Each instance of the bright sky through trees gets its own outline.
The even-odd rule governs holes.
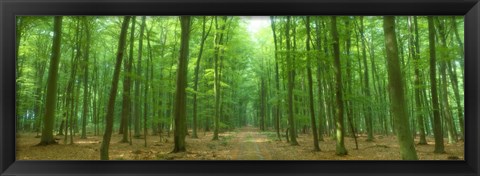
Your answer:
[[[252,38],[256,38],[254,36],[263,29],[270,27],[270,18],[267,16],[248,16],[246,17],[242,17],[243,20],[247,22],[247,28],[248,32]]]

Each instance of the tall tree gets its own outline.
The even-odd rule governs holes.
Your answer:
[[[294,75],[293,60],[291,56],[291,45],[290,30],[291,16],[287,16],[286,26],[285,27],[286,47],[287,53],[286,53],[287,75],[288,79],[287,81],[288,89],[288,93],[287,97],[288,101],[288,119],[290,144],[293,145],[299,145],[296,139],[296,133],[294,120],[293,99],[294,79]]]
[[[387,58],[387,67],[389,88],[389,92],[391,100],[391,109],[393,118],[395,125],[395,130],[400,147],[400,152],[403,160],[418,160],[414,145],[414,142],[411,134],[408,115],[406,109],[406,104],[404,92],[404,83],[402,73],[400,67],[400,63],[398,55],[398,48],[395,29],[395,17],[391,16],[385,16],[383,25],[385,38],[385,42]]]
[[[273,33],[274,45],[274,49],[275,55],[274,53],[275,65],[275,79],[276,95],[277,99],[275,107],[275,128],[278,140],[281,140],[280,131],[280,109],[281,105],[280,94],[280,90],[279,71],[278,64],[279,60],[278,55],[278,50],[277,37],[275,29],[275,17],[273,16],[270,17],[272,31]]]
[[[89,104],[90,99],[89,98],[89,87],[88,83],[89,75],[89,64],[91,36],[91,24],[88,19],[88,17],[82,17],[83,26],[86,34],[86,45],[84,51],[85,52],[84,57],[83,67],[84,69],[84,78],[83,82],[84,86],[83,99],[83,103],[82,124],[82,132],[81,137],[82,139],[86,139],[86,130],[88,114]]]
[[[122,106],[121,121],[123,122],[123,126],[120,127],[123,132],[122,139],[120,142],[125,143],[129,142],[128,137],[128,133],[127,129],[130,122],[129,120],[131,115],[131,99],[130,94],[131,78],[131,74],[132,76],[131,70],[133,59],[134,38],[136,18],[134,15],[133,17],[131,17],[132,22],[130,34],[130,38],[129,55],[128,59],[124,64],[124,74],[123,89],[122,100],[123,98]]]
[[[433,17],[429,15],[428,19],[429,41],[430,63],[430,78],[432,102],[433,109],[432,109],[434,117],[433,122],[434,129],[435,147],[434,153],[445,153],[442,126],[439,109],[439,105],[437,89],[436,68],[436,61],[435,30],[434,26]]]
[[[451,63],[452,62],[448,62],[447,65],[450,68],[448,69],[454,91],[455,101],[456,99],[457,112],[457,116],[458,116],[461,133],[460,136],[461,140],[464,140],[464,116],[463,112],[464,110],[461,104],[462,99],[460,98],[459,89],[459,84],[457,76],[456,67],[456,65]],[[455,38],[459,46],[459,53],[462,57],[460,58],[464,58],[464,48],[463,43],[460,38],[458,32],[457,26],[456,24],[456,20],[454,16],[452,16],[451,19],[452,23],[452,27],[454,31]],[[462,72],[461,72],[462,79],[464,76],[464,66],[463,61],[462,59],[460,60]],[[454,62],[456,61],[451,61]],[[463,78],[462,81],[464,80]]]
[[[351,56],[350,50],[351,48],[351,40],[350,19],[346,19],[345,22],[346,31],[347,31],[346,47],[347,63],[347,82],[346,80],[347,86],[347,93],[349,96],[353,96],[352,87],[352,75],[351,73],[353,69],[352,68],[352,64],[353,62],[350,56]],[[358,151],[358,145],[356,133],[354,128],[353,117],[354,113],[353,108],[353,103],[352,98],[348,98],[348,101],[344,102],[347,106],[346,110],[347,112],[347,118],[352,136],[354,139],[356,148]]]
[[[336,16],[331,16],[331,28],[332,34],[334,59],[335,77],[335,83],[336,87],[335,91],[336,97],[336,108],[335,112],[336,122],[336,154],[341,156],[342,155],[347,155],[348,153],[344,145],[344,134],[343,105],[342,81],[341,66],[340,58],[339,43],[339,37],[337,29],[337,23]]]
[[[362,51],[364,70],[365,68],[364,77],[364,89],[365,97],[370,97],[369,75],[369,73],[367,63],[366,47],[365,40],[366,40],[364,32],[364,23],[363,16],[360,16],[360,33],[362,40]],[[365,119],[367,130],[367,141],[373,141],[373,134],[371,106],[368,105],[364,107],[366,108]]]
[[[149,88],[149,79],[150,81],[148,74],[148,67],[147,67],[145,75],[146,81],[145,81],[143,101],[144,104],[143,109],[144,107],[143,114],[144,112],[143,119],[144,139],[144,147],[147,147],[147,135],[148,131],[147,126],[147,106],[148,108],[147,99],[147,95]],[[139,45],[138,54],[139,60],[141,60],[143,53],[143,40],[144,32],[146,24],[146,16],[143,16],[142,18],[142,22],[140,30]],[[147,65],[147,66],[152,63],[150,63],[149,64],[147,60]]]
[[[310,16],[306,16],[306,31],[307,35],[306,40],[307,62],[307,72],[308,82],[309,102],[309,106],[311,122],[311,126],[313,135],[314,147],[314,151],[320,151],[320,147],[319,147],[317,130],[316,126],[314,104],[313,85],[313,81],[310,61],[311,59],[310,54],[311,56],[310,49]]]
[[[105,116],[106,121],[106,125],[102,143],[101,142],[100,155],[100,160],[109,160],[109,147],[112,133],[113,125],[114,106],[117,94],[120,71],[126,42],[126,36],[129,22],[131,17],[129,16],[124,16],[122,26],[119,38],[118,46],[117,50],[115,66],[113,75],[112,84],[107,109],[106,118]]]
[[[419,145],[423,145],[427,144],[425,132],[425,127],[423,114],[422,112],[423,108],[420,95],[421,91],[421,80],[423,79],[421,75],[419,66],[420,58],[420,48],[418,36],[418,23],[417,18],[415,15],[413,18],[413,25],[410,23],[412,23],[411,18],[413,17],[409,17],[409,26],[410,32],[411,34],[409,39],[410,41],[410,48],[412,56],[415,62],[414,66],[414,70],[415,98],[415,103],[416,109],[415,114],[418,122],[419,132],[420,134]]]
[[[203,17],[202,28],[202,36],[200,46],[199,54],[198,54],[195,68],[194,72],[195,78],[194,76],[194,81],[193,108],[193,123],[192,138],[198,138],[197,131],[197,96],[199,71],[200,67],[200,63],[202,56],[204,48],[205,42],[210,32],[212,27],[213,19],[211,20],[210,25],[207,31],[206,30],[206,23],[207,21],[205,16]]]
[[[53,129],[55,117],[55,113],[57,102],[57,86],[58,74],[59,60],[61,56],[60,47],[61,47],[62,27],[62,22],[63,16],[54,16],[54,32],[52,50],[50,65],[49,70],[47,90],[46,101],[45,113],[43,123],[44,123],[44,127],[42,131],[41,141],[40,141],[39,145],[43,145],[56,144],[56,142],[53,136]]]
[[[317,74],[316,72],[317,79],[318,89],[317,87],[318,92],[319,116],[319,122],[318,131],[319,141],[324,141],[323,136],[324,131],[323,126],[324,122],[326,118],[324,117],[326,113],[325,112],[325,100],[323,94],[323,84],[324,86],[322,79],[322,64],[321,57],[319,54],[317,57]],[[316,48],[317,52],[321,52],[321,38],[319,18],[318,16],[315,21],[316,42]]]
[[[132,108],[133,112],[134,128],[134,137],[136,138],[140,138],[140,130],[141,114],[140,116],[141,102],[140,95],[141,85],[142,81],[139,79],[135,79],[134,82],[134,102],[136,102],[138,103],[134,103]],[[141,55],[139,55],[137,60],[137,64],[135,66],[135,75],[138,77],[136,78],[141,77],[142,71],[142,59]]]
[[[172,152],[182,152],[186,151],[185,145],[186,127],[186,98],[187,78],[188,57],[189,51],[190,25],[190,16],[180,16],[181,28],[181,38],[180,53],[178,59],[178,64],[176,88],[176,93],[174,111],[175,122],[174,141],[174,148]]]
[[[443,52],[441,52],[440,55],[443,59],[441,59],[440,63],[440,71],[441,81],[440,88],[442,93],[440,94],[443,113],[442,114],[445,120],[447,130],[448,140],[449,143],[456,143],[457,139],[456,130],[454,124],[449,100],[448,91],[447,71],[447,65],[450,61],[450,58]],[[447,49],[447,35],[444,24],[444,19],[440,20],[440,17],[435,17],[438,25],[438,32],[439,36],[438,36],[440,43],[441,48]]]
[[[221,95],[220,90],[220,76],[219,69],[220,71],[219,65],[220,67],[219,61],[222,57],[220,55],[223,48],[223,39],[226,25],[227,17],[228,16],[223,16],[223,22],[220,28],[218,25],[219,24],[217,16],[215,18],[216,32],[214,40],[214,73],[214,87],[215,103],[214,130],[214,134],[212,140],[219,140],[218,136],[220,123],[220,99]]]

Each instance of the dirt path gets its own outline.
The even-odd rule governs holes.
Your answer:
[[[237,135],[235,140],[238,145],[232,153],[233,155],[233,159],[238,160],[270,160],[271,158],[269,152],[265,146],[265,142],[269,142],[269,139],[264,135],[260,133],[258,129],[251,127],[246,127],[241,129]]]

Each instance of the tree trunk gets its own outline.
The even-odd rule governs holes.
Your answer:
[[[313,81],[310,60],[311,60],[310,53],[310,18],[308,15],[306,18],[306,30],[307,34],[306,41],[307,63],[307,70],[309,99],[309,106],[311,122],[312,132],[313,133],[314,151],[320,151],[320,147],[319,146],[317,130],[316,126],[314,104],[313,85]]]
[[[140,109],[141,109],[140,102],[140,93],[142,81],[137,77],[141,77],[142,71],[142,60],[141,56],[138,56],[137,63],[135,67],[135,72],[136,77],[134,81],[134,101],[132,109],[133,110],[134,130],[134,138],[140,138],[141,135],[140,132],[141,112]]]
[[[286,30],[286,48],[287,52],[286,57],[287,66],[288,88],[288,119],[290,143],[292,145],[299,145],[296,139],[296,133],[295,128],[294,117],[293,104],[294,104],[293,100],[294,76],[294,69],[292,65],[291,53],[290,48],[291,50],[290,35],[290,21],[291,17],[287,15]]]
[[[433,121],[435,142],[435,148],[434,153],[445,153],[442,127],[442,123],[440,117],[438,97],[437,91],[436,74],[436,65],[435,32],[433,20],[433,16],[429,16],[428,18],[429,40],[430,62],[430,73],[431,93],[431,97],[433,109],[433,113],[434,117]]]
[[[280,88],[279,83],[280,85],[279,76],[279,71],[278,64],[279,60],[278,55],[278,47],[276,34],[275,29],[275,21],[274,23],[275,17],[271,16],[270,18],[274,41],[274,47],[275,52],[274,56],[275,58],[275,79],[276,91],[276,95],[277,99],[275,107],[275,128],[278,140],[281,140],[280,129],[280,108],[281,104],[280,95]]]
[[[123,20],[117,51],[116,61],[114,71],[112,82],[112,85],[109,98],[106,117],[106,125],[104,134],[103,139],[100,150],[100,160],[109,160],[109,146],[111,138],[114,119],[113,117],[114,113],[114,106],[118,88],[118,84],[123,55],[125,47],[127,30],[128,30],[128,25],[130,20],[130,16],[125,16]]]
[[[146,78],[144,89],[144,94],[143,98],[144,98],[143,102],[144,104],[143,109],[144,107],[143,113],[144,113],[143,117],[144,141],[144,147],[147,147],[147,123],[147,117],[146,119],[147,111],[147,94],[149,87],[149,82],[148,71],[149,70],[147,70],[145,76]],[[138,53],[138,57],[139,61],[142,59],[143,47],[143,41],[144,31],[146,24],[146,16],[143,16],[142,18],[142,22],[140,30],[139,45]],[[147,61],[147,69],[149,68],[148,67],[149,63]],[[140,102],[135,102],[138,104],[140,104]]]
[[[336,20],[336,16],[331,16],[332,28],[332,33],[334,60],[335,73],[336,95],[336,108],[335,112],[336,122],[336,155],[347,155],[348,153],[344,145],[344,134],[343,105],[342,81],[341,68],[340,58],[339,43],[339,38],[337,28]]]
[[[449,62],[449,58],[445,58],[445,57],[449,57],[445,55],[441,55],[441,57],[444,57],[440,63],[441,87],[441,92],[442,103],[441,101],[444,116],[446,121],[445,122],[447,127],[448,141],[450,144],[455,143],[457,142],[457,138],[456,131],[453,121],[452,113],[451,111],[448,93],[448,89],[447,74],[446,69],[447,71],[447,62]],[[443,20],[442,19],[442,23],[437,16],[438,27],[438,31],[440,40],[441,47],[446,49],[447,48],[445,28]]]
[[[464,49],[464,44],[461,40],[459,35],[458,32],[456,21],[456,17],[454,16],[452,16],[453,29],[454,31],[455,39],[457,42],[459,46],[459,52],[461,53],[462,59],[459,60],[462,71],[462,78],[465,78],[464,73],[465,73],[464,66],[464,56],[465,58]],[[464,79],[462,79],[463,81],[463,86],[464,84]],[[462,125],[463,127],[463,122]]]
[[[204,15],[203,19],[202,36],[200,47],[200,48],[196,63],[194,74],[195,75],[194,80],[194,85],[193,104],[193,123],[192,138],[198,138],[197,131],[197,105],[198,77],[200,66],[200,62],[202,57],[204,45],[212,27],[212,23],[213,21],[212,19],[208,30],[206,33],[206,18]]]
[[[387,67],[389,86],[389,93],[392,101],[391,105],[391,109],[393,118],[395,125],[395,129],[400,147],[400,152],[403,160],[418,160],[418,158],[415,150],[414,143],[409,126],[408,115],[406,111],[406,106],[404,91],[404,83],[402,79],[402,73],[400,67],[400,62],[398,57],[398,53],[395,30],[395,20],[393,16],[384,16],[384,28],[385,42],[387,58]]]
[[[352,88],[352,78],[351,71],[352,71],[351,67],[351,63],[353,63],[352,59],[350,57],[351,40],[350,27],[349,19],[345,19],[345,24],[347,32],[346,50],[347,58],[347,86],[347,91],[350,96],[353,96]],[[347,119],[349,123],[350,130],[354,139],[356,148],[358,151],[358,145],[356,133],[354,128],[353,119],[353,113],[354,115],[353,108],[353,102],[350,97],[347,102],[345,102],[347,106]]]
[[[189,48],[190,26],[190,16],[180,16],[181,28],[181,41],[180,54],[178,60],[178,64],[177,79],[175,103],[174,109],[175,117],[174,145],[173,153],[186,151],[185,145],[186,127],[186,103],[187,95],[186,97],[187,77],[188,58]]]
[[[459,124],[461,131],[460,137],[462,141],[463,139],[464,141],[464,131],[463,108],[461,105],[461,100],[459,92],[457,76],[456,71],[456,66],[450,62],[447,63],[448,70],[447,68],[449,76],[452,83],[452,86],[454,90],[455,100],[457,108],[457,115],[459,120]]]
[[[91,27],[87,17],[83,17],[84,28],[86,33],[86,42],[87,42],[85,50],[85,57],[84,55],[85,60],[83,64],[84,64],[84,82],[83,103],[82,124],[82,132],[81,137],[82,139],[86,139],[86,130],[88,114],[89,104],[88,102],[90,101],[89,98],[88,79],[89,65],[89,61],[90,43],[91,35],[90,31]]]
[[[123,89],[122,100],[123,98],[122,107],[122,112],[121,114],[122,118],[123,126],[119,127],[122,129],[123,134],[122,138],[120,142],[125,143],[129,142],[128,137],[128,130],[127,132],[130,117],[128,117],[132,114],[130,113],[131,107],[130,92],[131,78],[131,74],[132,76],[131,70],[133,59],[134,38],[135,30],[136,18],[134,15],[131,20],[132,20],[132,24],[130,34],[129,59],[124,63],[124,74]]]
[[[43,145],[56,144],[56,142],[53,136],[53,129],[55,118],[55,113],[57,101],[57,88],[58,72],[59,60],[61,56],[60,48],[61,44],[62,30],[62,16],[55,16],[54,19],[54,34],[53,41],[51,58],[49,70],[46,100],[46,108],[43,123],[44,123],[44,127],[42,131],[42,136],[39,145]]]
[[[214,49],[214,87],[215,101],[214,130],[214,134],[212,140],[219,140],[218,136],[220,123],[220,95],[221,97],[220,90],[220,84],[219,65],[220,55],[221,45],[223,45],[223,33],[225,30],[225,23],[227,19],[227,16],[223,16],[223,23],[221,27],[219,29],[218,25],[218,21],[216,16],[215,18],[216,32],[214,40],[215,44]]]
[[[265,84],[265,80],[264,75],[261,75],[260,92],[260,129],[261,131],[265,131],[265,126],[266,106],[265,97],[266,95],[265,90],[266,88]],[[264,66],[263,68],[265,68]]]
[[[366,48],[364,31],[363,16],[361,16],[360,19],[360,32],[362,40],[362,51],[364,70],[365,68],[364,77],[364,89],[365,97],[370,97],[369,75],[368,67],[367,62]],[[372,120],[371,106],[369,105],[365,105],[366,110],[365,119],[367,131],[367,141],[373,141],[373,137]]]
[[[318,113],[319,111],[318,134],[319,138],[317,139],[320,141],[324,141],[323,136],[324,130],[323,125],[325,122],[325,114],[326,116],[325,109],[325,100],[323,94],[323,88],[321,61],[321,57],[317,55],[317,70],[316,77],[317,75],[318,92],[318,96],[319,108]],[[315,21],[316,42],[316,48],[317,52],[321,52],[321,40],[320,31],[319,16]]]
[[[412,56],[414,60],[414,72],[415,96],[415,100],[416,110],[415,112],[417,121],[418,121],[419,132],[420,134],[419,145],[426,145],[427,143],[426,139],[425,130],[424,118],[422,114],[423,109],[420,94],[421,86],[422,86],[421,82],[422,78],[420,73],[420,69],[418,67],[420,60],[420,54],[418,34],[418,28],[417,17],[415,16],[413,20],[414,25],[413,26],[410,24],[410,32],[411,34],[415,33],[410,38],[410,43],[414,43],[412,44],[410,49],[412,53]],[[410,22],[411,24],[411,17],[408,18],[410,18]]]

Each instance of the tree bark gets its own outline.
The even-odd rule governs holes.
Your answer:
[[[42,131],[42,136],[39,145],[43,145],[56,144],[56,142],[53,136],[53,129],[55,118],[55,113],[57,102],[57,86],[58,74],[59,60],[61,56],[60,48],[61,44],[62,30],[62,16],[55,16],[54,19],[54,32],[51,58],[49,70],[47,90],[46,101],[45,113],[43,123],[44,123],[44,127]]]
[[[412,56],[414,60],[414,70],[415,100],[416,110],[415,112],[417,121],[418,121],[419,132],[420,134],[419,145],[425,145],[427,144],[425,132],[425,128],[424,119],[422,111],[423,109],[420,95],[421,85],[422,87],[421,81],[422,79],[419,67],[418,67],[420,60],[420,51],[419,46],[420,48],[418,37],[418,25],[417,18],[418,17],[414,16],[413,22],[413,26],[411,23],[411,18],[413,17],[409,17],[410,19],[410,32],[412,35],[410,38],[410,42],[408,43],[414,43],[412,44],[414,45],[410,44],[410,49],[412,53]]]
[[[365,97],[370,97],[369,75],[367,60],[365,39],[364,30],[363,16],[361,16],[360,19],[360,32],[362,40],[362,51],[364,70],[365,68],[364,77],[364,89]],[[366,107],[365,105],[366,110],[365,119],[367,131],[367,141],[373,141],[373,137],[372,120],[371,106],[367,105]]]
[[[84,61],[84,77],[83,84],[84,82],[83,102],[82,125],[82,132],[81,137],[82,139],[86,139],[86,130],[88,114],[89,104],[89,86],[88,82],[89,76],[89,61],[90,53],[89,55],[90,50],[90,46],[91,34],[90,30],[91,30],[90,22],[88,21],[88,17],[83,17],[84,29],[86,33],[86,41]]]
[[[148,69],[145,74],[146,79],[144,89],[144,94],[143,98],[144,98],[143,102],[144,104],[143,109],[144,107],[143,113],[144,113],[143,118],[144,140],[144,147],[147,147],[147,135],[148,131],[147,126],[147,117],[146,119],[147,111],[147,94],[149,87],[149,83],[150,81],[148,75]],[[139,44],[138,55],[139,61],[140,61],[143,55],[143,40],[144,32],[146,24],[146,16],[143,16],[142,18],[142,22],[140,30]],[[147,70],[148,68],[149,63],[147,61]],[[135,102],[138,104],[141,102]]]
[[[447,64],[449,60],[448,56],[444,55],[440,56],[444,58],[440,63],[440,67],[441,85],[440,83],[441,89],[441,101],[444,116],[446,121],[445,122],[447,127],[448,141],[450,144],[458,142],[457,141],[457,137],[456,130],[454,124],[451,110],[450,105],[448,93],[447,71]],[[439,36],[437,37],[440,38],[440,39],[442,48],[447,49],[446,37],[445,28],[443,20],[439,20],[439,17],[437,17],[438,31]]]
[[[321,57],[319,54],[317,57],[317,73],[316,73],[318,88],[318,104],[319,108],[318,112],[319,112],[318,133],[318,140],[320,141],[324,141],[323,135],[324,131],[323,125],[325,124],[325,114],[326,116],[325,109],[325,99],[323,95],[322,70],[321,63]],[[315,21],[316,42],[316,48],[317,52],[321,53],[321,38],[320,29],[319,18],[321,17],[317,17]]]
[[[277,99],[275,107],[275,128],[277,136],[277,140],[281,140],[280,129],[280,107],[281,103],[280,96],[280,88],[279,83],[280,85],[279,76],[279,71],[278,64],[279,60],[278,55],[278,49],[277,38],[275,30],[275,17],[273,16],[270,17],[271,22],[271,26],[273,34],[274,44],[275,55],[274,53],[275,61],[275,77],[276,95]]]
[[[112,85],[109,98],[106,117],[106,125],[104,134],[103,139],[100,150],[100,160],[109,160],[109,148],[112,132],[113,124],[114,106],[118,88],[118,84],[123,55],[125,47],[127,30],[128,30],[128,26],[131,16],[125,16],[123,20],[120,37],[118,44],[116,60],[113,77],[112,81]]]
[[[128,137],[128,133],[127,128],[130,122],[129,121],[131,114],[130,112],[131,110],[130,85],[131,85],[131,74],[132,76],[131,70],[133,59],[134,37],[135,30],[136,18],[134,15],[131,20],[132,20],[132,24],[130,34],[129,59],[124,63],[124,74],[123,89],[122,100],[123,98],[122,105],[122,110],[121,115],[123,124],[124,125],[120,127],[122,130],[122,134],[123,132],[122,138],[120,142],[125,143],[129,142]]]
[[[187,95],[186,97],[187,77],[188,58],[189,50],[190,25],[190,16],[180,16],[181,28],[181,39],[180,54],[178,60],[178,64],[176,92],[174,111],[175,120],[174,143],[174,148],[172,152],[185,152],[186,150],[185,146],[186,126],[186,103]]]
[[[435,148],[434,153],[445,153],[443,136],[442,125],[440,117],[439,107],[436,78],[436,65],[435,32],[434,24],[432,15],[428,17],[429,40],[430,63],[430,78],[432,102],[434,119],[433,120],[435,143]]]
[[[336,155],[347,155],[348,153],[344,145],[344,131],[343,108],[344,110],[343,102],[342,83],[341,64],[340,59],[339,42],[339,38],[337,28],[337,23],[336,16],[331,16],[331,26],[333,46],[334,60],[335,83],[336,87],[335,89],[336,101],[335,99],[336,105],[335,115],[336,119]]]
[[[206,33],[206,18],[204,15],[203,19],[202,36],[199,53],[198,55],[194,72],[195,77],[194,78],[194,82],[193,107],[193,125],[192,138],[198,138],[197,131],[197,104],[198,78],[200,66],[200,62],[202,57],[204,45],[212,27],[213,19],[212,19],[208,30]]]
[[[293,60],[291,57],[291,53],[290,48],[291,50],[290,35],[290,24],[291,16],[287,16],[287,20],[285,29],[286,41],[286,48],[287,52],[286,56],[287,70],[288,84],[287,82],[288,92],[288,119],[290,143],[292,145],[299,145],[296,139],[296,135],[294,119],[293,101],[294,75],[294,69],[292,65]]]
[[[310,18],[308,15],[306,18],[306,31],[307,35],[306,40],[307,63],[307,72],[308,82],[309,102],[309,106],[311,122],[312,131],[313,135],[314,151],[320,151],[320,147],[319,146],[317,130],[316,126],[314,104],[313,85],[313,81],[310,60],[311,60],[310,53]]]
[[[227,16],[223,16],[223,23],[221,27],[219,29],[218,24],[218,20],[216,16],[215,18],[216,32],[214,40],[215,44],[214,49],[214,85],[215,103],[214,130],[214,134],[212,140],[219,140],[218,136],[220,123],[220,96],[221,98],[220,89],[220,84],[219,65],[220,67],[219,60],[221,59],[220,55],[221,47],[223,44],[223,33],[225,30],[225,23],[227,19]]]
[[[418,158],[415,150],[414,143],[409,126],[408,115],[406,111],[406,106],[404,91],[404,83],[402,79],[402,73],[400,67],[400,63],[398,55],[397,43],[395,31],[395,20],[393,16],[384,16],[384,28],[385,42],[387,58],[387,67],[389,87],[389,93],[392,101],[391,105],[391,109],[393,118],[395,125],[395,130],[400,147],[400,152],[403,160],[418,160]]]

